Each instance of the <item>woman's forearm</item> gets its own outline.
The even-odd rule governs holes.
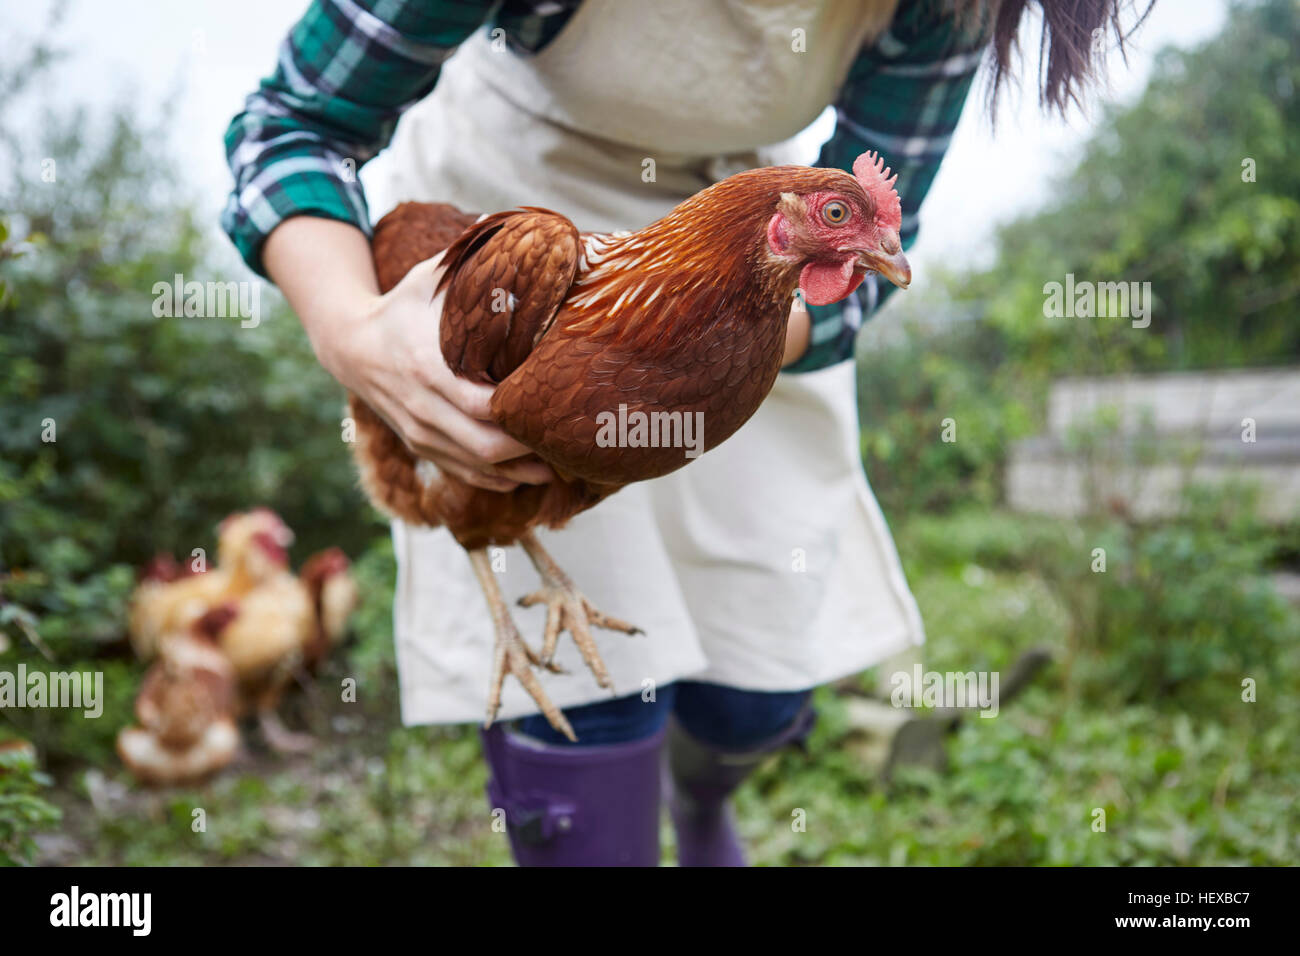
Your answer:
[[[274,229],[266,240],[262,255],[267,273],[280,289],[303,325],[322,365],[336,377],[342,379],[340,346],[357,323],[372,313],[380,295],[367,237],[356,226],[335,220],[301,215],[286,220]]]

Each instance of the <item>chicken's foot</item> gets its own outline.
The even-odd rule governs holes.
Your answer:
[[[469,550],[469,557],[489,608],[495,632],[492,672],[485,727],[491,727],[499,710],[502,686],[507,672],[515,676],[537,704],[552,727],[572,741],[577,739],[570,724],[563,714],[547,696],[531,666],[540,666],[557,673],[561,669],[549,662],[543,662],[539,656],[521,637],[502,596],[486,549]]]
[[[287,728],[274,710],[260,710],[257,715],[258,724],[264,739],[274,752],[281,755],[305,753],[314,748],[317,742],[315,738],[308,734],[292,731]]]
[[[520,543],[530,558],[543,582],[541,589],[520,599],[518,603],[525,607],[545,602],[547,609],[547,618],[540,658],[545,665],[553,660],[560,633],[568,629],[599,686],[612,690],[613,685],[591,633],[591,626],[620,631],[630,635],[644,632],[640,628],[598,610],[577,589],[573,582],[541,545],[534,532],[528,531],[520,539]]]

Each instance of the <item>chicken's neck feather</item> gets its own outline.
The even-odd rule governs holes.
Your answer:
[[[669,347],[696,339],[723,325],[743,334],[767,323],[785,320],[798,282],[798,264],[770,254],[765,231],[783,190],[820,187],[827,176],[845,175],[837,171],[782,167],[757,170],[725,180],[691,197],[659,221],[635,232],[585,234],[577,281],[564,305],[569,319],[562,324],[568,332],[606,338],[635,347],[639,345]]]

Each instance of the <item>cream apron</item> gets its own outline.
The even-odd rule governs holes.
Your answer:
[[[891,0],[666,0],[587,0],[552,43],[535,56],[519,56],[486,29],[477,32],[447,63],[434,93],[404,116],[389,154],[388,200],[440,200],[485,213],[526,203],[557,209],[586,230],[633,229],[651,222],[698,189],[736,170],[790,160],[788,140],[832,102],[859,46],[892,12]],[[801,690],[863,669],[923,640],[921,623],[885,522],[860,470],[853,362],[814,373],[782,376],[757,414],[730,440],[669,477],[628,487],[542,541],[597,607],[643,627],[644,637],[597,631],[597,640],[620,696],[687,676],[752,690]],[[403,720],[408,724],[480,721],[488,688],[492,627],[465,554],[447,532],[394,524],[398,567],[395,624]],[[605,699],[566,636],[558,660],[568,673],[541,676],[547,691],[561,708]],[[503,591],[511,599],[537,588],[536,574],[521,550],[509,547],[496,555]],[[501,716],[532,714],[537,708],[514,680],[506,680]],[[543,630],[544,610],[514,608],[522,634],[536,644]],[[806,52],[794,51],[801,29]]]

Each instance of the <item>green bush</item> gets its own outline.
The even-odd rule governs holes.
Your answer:
[[[1207,369],[1294,364],[1300,351],[1296,298],[1300,280],[1300,109],[1299,6],[1290,0],[1235,3],[1222,34],[1198,49],[1162,54],[1146,92],[1134,103],[1110,109],[1079,159],[1055,184],[1052,203],[999,229],[992,266],[941,276],[938,305],[895,296],[890,307],[906,326],[901,336],[863,334],[858,376],[864,462],[876,493],[891,516],[943,509],[962,503],[996,504],[1009,446],[1040,425],[1049,384],[1058,377],[1179,369]],[[1045,282],[1063,282],[1068,272],[1090,282],[1150,282],[1153,301],[1150,327],[1135,329],[1127,317],[1059,318],[1045,316]],[[950,417],[956,423],[956,442],[940,442],[941,423]]]
[[[1043,638],[1063,651],[1067,686],[1099,704],[1169,701],[1179,706],[1238,698],[1244,677],[1278,676],[1287,652],[1300,638],[1300,616],[1273,588],[1269,573],[1283,533],[1257,521],[1249,488],[1186,488],[1179,513],[1168,520],[1141,522],[1125,516],[1101,513],[1078,521],[969,509],[948,515],[918,516],[901,525],[898,544],[911,577],[940,571],[961,579],[977,581],[988,572],[1027,574],[1046,585],[1064,614],[1059,639]],[[996,620],[985,620],[991,634],[1001,627]],[[994,618],[1004,619],[1015,611],[1003,608]],[[1094,549],[1103,549],[1104,572],[1101,567]]]
[[[1268,576],[1269,562],[1278,549],[1278,533],[1258,522],[1247,489],[1186,488],[1178,517],[1165,522],[1140,522],[1120,517],[1085,525],[1083,548],[1074,543],[1059,550],[1040,569],[1071,614],[1071,652],[1079,667],[1078,678],[1097,691],[1098,699],[1154,700],[1172,696],[1187,706],[1206,699],[1233,700],[1240,698],[1243,679],[1278,674],[1279,661],[1300,636],[1296,612],[1275,591]],[[1105,549],[1106,571],[1094,572],[1093,548]]]
[[[1300,323],[1295,322],[1296,264],[1300,259],[1300,127],[1300,59],[1294,55],[1300,35],[1300,7],[1291,0],[1234,3],[1222,34],[1194,50],[1166,50],[1158,59],[1148,87],[1135,103],[1111,108],[1075,165],[1055,185],[1053,202],[1041,212],[1019,219],[1000,232],[995,266],[964,280],[958,295],[1007,338],[1009,361],[1035,360],[1059,374],[1111,374],[1128,369],[1225,368],[1293,362],[1300,353]],[[1089,281],[1150,281],[1155,301],[1149,328],[1135,328],[1124,318],[1046,318],[1043,311],[1045,282],[1063,281],[1067,272]]]
[[[1032,406],[1017,400],[1020,387],[1015,381],[995,382],[1003,351],[1000,335],[976,323],[960,323],[936,330],[907,325],[900,341],[860,350],[857,364],[859,412],[862,425],[861,444],[864,466],[886,513],[915,513],[951,507],[961,501],[994,504],[999,500],[1005,452],[1011,441],[1031,433],[1035,421],[1024,409]]]
[[[382,528],[357,490],[342,430],[342,390],[319,368],[296,321],[267,286],[260,325],[243,329],[238,318],[155,318],[153,287],[179,274],[198,282],[252,279],[243,267],[206,249],[188,197],[175,188],[164,129],[145,128],[124,108],[98,124],[82,113],[51,117],[41,140],[7,166],[12,174],[0,188],[0,208],[11,230],[0,265],[5,290],[0,315],[0,596],[34,612],[47,645],[57,653],[85,653],[121,635],[123,602],[132,584],[132,569],[161,549],[186,554],[198,546],[213,551],[215,522],[230,512],[262,504],[278,510],[299,535],[296,557],[331,543],[357,554]],[[56,181],[42,182],[36,155],[58,157]]]
[[[32,862],[36,849],[34,834],[57,823],[61,817],[59,811],[40,794],[53,781],[37,769],[34,752],[30,747],[13,744],[22,742],[0,740],[0,867]]]

